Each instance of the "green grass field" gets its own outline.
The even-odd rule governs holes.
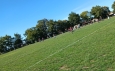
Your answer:
[[[27,46],[24,47],[10,52],[2,55],[0,55],[0,71],[115,71],[115,21],[115,17],[112,17],[112,18],[104,20],[99,23],[93,23],[95,24],[85,26],[77,30],[75,30],[73,34],[70,32],[69,32],[56,36],[56,38],[51,38],[46,40],[42,42],[37,43]]]

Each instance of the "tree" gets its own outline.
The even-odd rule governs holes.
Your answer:
[[[48,20],[50,21],[46,21],[48,22],[46,23],[48,27],[47,31],[47,35],[51,34],[53,37],[53,33],[54,34],[56,30],[55,25],[56,27],[55,21],[51,20]]]
[[[2,53],[3,52],[3,48],[6,48],[4,46],[4,42],[3,37],[0,37],[0,52]]]
[[[102,16],[103,18],[107,18],[108,17],[110,12],[109,7],[105,6],[101,7],[103,11]]]
[[[30,28],[26,30],[24,35],[26,38],[26,42],[30,44],[31,43],[35,43],[35,42],[39,40],[37,39],[47,38],[47,26],[46,22],[49,20],[45,19],[41,19],[43,20],[38,20],[37,23],[38,24],[34,27]]]
[[[16,39],[21,39],[21,35],[17,33],[14,34],[14,35]]]
[[[91,12],[92,16],[93,14],[95,18],[100,18],[98,17],[102,16],[103,10],[101,7],[102,6],[94,6],[96,7],[92,7]]]
[[[38,36],[39,32],[38,32],[36,27],[31,27],[33,28],[30,28],[26,30],[24,35],[26,36],[28,42],[29,40],[31,43],[35,43],[33,42],[38,41]]]
[[[48,27],[46,23],[48,20],[47,19],[43,19],[41,20],[40,20],[36,23],[38,23],[36,26],[37,31],[39,31],[39,34],[40,38],[47,38],[47,31]]]
[[[64,31],[68,31],[66,30],[68,29],[71,27],[69,21],[68,20],[64,20],[62,21],[64,25],[64,28],[67,29]]]
[[[11,37],[10,35],[7,35],[3,37],[4,39],[4,41],[6,45],[6,48],[7,46],[9,50],[12,46]]]
[[[0,37],[0,50],[1,52],[5,52],[10,51],[8,50],[12,47],[11,36],[7,35],[3,36],[5,37]]]
[[[113,13],[115,13],[115,0],[114,3],[112,5]]]
[[[89,11],[85,11],[81,13],[80,16],[82,19],[87,20],[88,20],[88,14],[87,16],[88,12]]]
[[[65,32],[65,26],[66,28],[64,21],[60,20],[57,21],[59,27],[58,28],[60,32]]]
[[[14,41],[15,48],[17,48],[21,47],[22,43],[22,39],[20,34],[17,33],[13,35],[16,37],[14,37],[15,39],[15,43]]]
[[[79,14],[77,14],[73,12],[72,11],[69,15],[68,19],[70,22],[72,27],[73,26],[77,24],[79,24],[80,20],[80,18]]]

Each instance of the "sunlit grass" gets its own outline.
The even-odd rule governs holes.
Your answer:
[[[44,41],[27,46],[2,55],[0,55],[0,71],[67,71],[65,70],[74,71],[114,71],[115,69],[115,47],[114,49],[115,43],[115,17],[114,17],[109,19],[107,19],[98,23],[97,23],[90,25],[85,26],[77,30],[72,34],[73,33],[69,32],[56,36],[56,38],[51,38]],[[74,43],[75,42],[77,43]]]

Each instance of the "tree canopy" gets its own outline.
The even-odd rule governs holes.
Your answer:
[[[93,16],[97,18],[101,16],[102,16],[103,10],[101,7],[102,6],[94,6],[96,7],[92,7],[91,12],[92,15],[95,15]]]
[[[69,15],[68,19],[73,27],[74,25],[79,24],[80,20],[80,18],[79,14],[74,13],[76,12],[71,12]]]
[[[112,5],[113,13],[115,13],[115,0]]]
[[[100,7],[102,6],[94,6],[96,7],[92,7],[91,12],[92,16],[93,14],[95,18],[99,18],[100,16],[104,18],[106,18],[109,14],[110,12],[109,7],[105,6]]]
[[[85,20],[88,20],[88,14],[87,16],[88,12],[89,11],[83,11],[80,15],[81,18]]]

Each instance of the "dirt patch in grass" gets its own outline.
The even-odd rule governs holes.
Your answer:
[[[70,68],[66,65],[64,65],[60,67],[60,70],[70,70]]]
[[[115,71],[111,68],[108,68],[108,71]]]
[[[90,68],[86,66],[84,67],[83,68],[83,69],[87,69]]]

